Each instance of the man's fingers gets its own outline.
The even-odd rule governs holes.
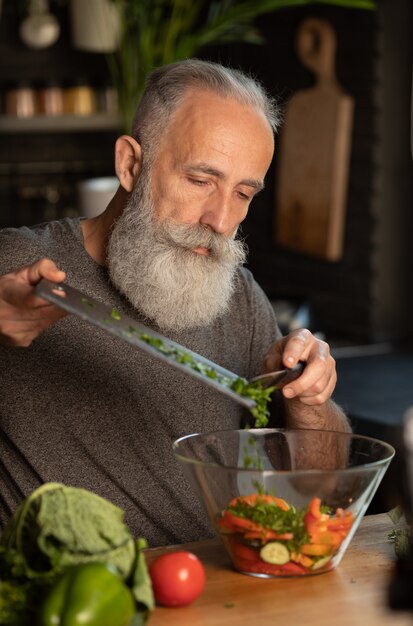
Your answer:
[[[48,259],[42,259],[32,265],[0,277],[0,345],[9,345],[26,347],[44,330],[59,319],[65,316],[65,312],[36,295],[35,287],[43,277],[56,283],[64,280],[66,274],[57,268],[54,262]]]
[[[287,384],[283,390],[283,395],[287,398],[299,397],[308,404],[324,402],[330,396],[334,389],[337,378],[334,359],[330,356],[327,360],[319,359],[311,363],[311,367],[307,366],[302,375],[297,379]]]
[[[23,268],[12,275],[12,290],[14,290],[14,285],[16,281],[21,284],[21,289],[15,291],[15,297],[19,300],[14,300],[14,304],[29,310],[36,315],[35,308],[50,306],[50,304],[38,296],[33,288],[44,278],[57,283],[64,281],[66,273],[58,269],[54,262],[49,259],[44,258],[30,266]],[[13,302],[13,295],[11,300]]]
[[[43,259],[33,264],[27,268],[27,278],[29,283],[34,286],[38,284],[43,277],[53,282],[62,282],[65,278],[65,272],[58,269],[54,262],[49,259]]]
[[[1,344],[6,346],[15,347],[28,347],[37,336],[54,321],[58,321],[52,317],[45,323],[37,320],[35,324],[32,322],[26,320],[22,322],[13,322],[8,325],[3,323],[1,327],[2,332],[1,337]]]
[[[283,393],[287,399],[297,398],[304,404],[311,406],[323,405],[331,396],[334,390],[336,383],[336,376],[334,372],[326,382],[319,386],[316,386],[301,393],[295,393],[291,394],[289,391],[290,387],[289,386],[283,389]]]
[[[285,339],[284,349],[282,358],[283,364],[287,367],[292,367],[300,360],[306,361],[314,343],[314,337],[310,331],[306,329],[300,329],[290,333]]]

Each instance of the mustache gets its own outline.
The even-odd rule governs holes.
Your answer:
[[[238,233],[238,228],[230,239],[223,234],[213,231],[210,227],[197,224],[177,224],[168,220],[158,225],[156,229],[156,237],[159,242],[165,244],[191,251],[195,248],[202,247],[208,249],[209,253],[208,259],[224,262],[241,264],[245,262],[248,250],[245,241],[241,239]]]

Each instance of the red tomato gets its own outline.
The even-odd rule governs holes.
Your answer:
[[[174,553],[165,554],[155,559],[149,566],[149,571],[152,582],[155,598],[158,604],[166,606],[184,606],[189,604],[195,600],[201,593],[205,584],[205,571],[201,562],[194,554],[184,551],[172,552]]]

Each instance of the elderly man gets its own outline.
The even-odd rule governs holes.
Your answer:
[[[235,235],[256,193],[260,191],[273,154],[273,132],[278,123],[276,107],[256,82],[239,72],[200,60],[188,60],[153,71],[136,113],[131,136],[122,136],[116,142],[115,165],[120,187],[104,213],[92,220],[66,219],[30,228],[6,229],[0,235],[0,364],[2,392],[0,398],[0,517],[4,522],[24,497],[43,482],[58,481],[91,489],[122,507],[133,533],[147,537],[151,545],[194,540],[211,534],[205,516],[172,456],[171,441],[187,433],[240,427],[243,412],[237,404],[200,382],[39,299],[33,290],[41,277],[68,283],[245,377],[304,360],[308,365],[300,377],[283,389],[280,422],[292,427],[350,430],[344,414],[330,399],[336,381],[335,366],[327,345],[303,329],[282,338],[270,304],[248,270],[244,269],[245,246]]]

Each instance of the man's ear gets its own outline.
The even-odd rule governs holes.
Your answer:
[[[140,144],[130,136],[124,135],[117,139],[115,146],[115,166],[116,174],[122,186],[127,192],[131,192],[141,171],[142,157],[142,150]]]

